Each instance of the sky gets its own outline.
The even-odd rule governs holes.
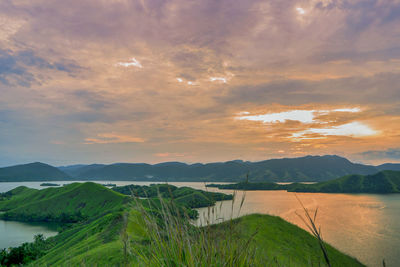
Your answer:
[[[273,158],[334,154],[346,157],[353,161],[374,164],[400,161],[400,0],[312,0],[308,1],[210,0],[73,0],[65,1],[43,0],[0,0],[0,166],[40,161],[55,165],[84,163],[143,162],[153,163],[169,161],[198,162],[226,161],[236,159],[255,161]]]

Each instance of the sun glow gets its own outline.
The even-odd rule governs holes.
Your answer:
[[[275,113],[271,113],[256,115],[250,115],[250,113],[246,111],[238,112],[236,119],[242,120],[259,121],[266,123],[283,123],[287,121],[298,121],[302,123],[322,123],[315,118],[321,115],[325,115],[329,114],[333,112],[354,113],[361,112],[361,109],[357,107],[353,108],[344,108],[328,110],[295,110],[283,112]]]
[[[359,137],[363,137],[375,135],[379,132],[372,129],[368,126],[362,123],[354,121],[356,122],[353,122],[337,126],[334,126],[326,128],[311,128],[304,131],[299,132],[292,134],[291,138],[299,140],[308,139],[321,139],[321,136],[342,136]]]
[[[322,139],[328,136],[339,136],[362,137],[375,135],[379,133],[367,125],[357,121],[348,122],[340,125],[335,125],[329,126],[329,124],[334,123],[338,120],[331,120],[331,118],[321,117],[334,113],[334,117],[339,116],[343,116],[347,113],[357,113],[363,111],[359,108],[356,107],[352,108],[342,108],[326,110],[293,110],[284,112],[253,115],[246,111],[238,112],[236,119],[241,120],[258,121],[267,124],[282,124],[288,121],[296,121],[306,125],[310,124],[314,126],[309,128],[308,127],[303,130],[296,128],[289,137],[295,141],[309,139]],[[343,113],[341,115],[336,113]]]

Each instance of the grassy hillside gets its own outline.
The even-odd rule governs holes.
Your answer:
[[[35,266],[123,266],[124,261],[131,263],[135,263],[135,259],[127,250],[124,254],[124,244],[129,234],[129,242],[140,242],[144,239],[145,233],[144,224],[140,220],[140,214],[134,211],[130,212],[124,211],[113,212],[94,220],[77,225],[71,229],[62,232],[56,236],[47,240],[51,244],[49,249],[44,256],[30,265]]]
[[[5,211],[0,216],[4,219],[13,219],[23,221],[53,221],[70,222],[78,221],[82,219],[105,213],[117,208],[127,201],[128,197],[95,183],[75,183],[57,188],[49,188],[41,190],[31,189],[24,187],[19,187],[11,191],[9,197],[0,202],[0,211]]]
[[[65,180],[70,179],[70,176],[60,170],[59,169],[43,163],[37,162],[33,163],[8,167],[0,168],[0,182],[7,182],[30,181],[48,181]]]
[[[391,193],[400,193],[400,171],[383,171],[372,175],[350,175],[329,181],[312,184],[293,183],[293,184],[282,185],[274,183],[258,183],[244,182],[233,184],[209,184],[208,187],[216,187],[220,189],[249,190],[286,190],[290,192],[310,192],[333,193],[374,193],[378,194]]]
[[[248,240],[253,234],[256,247],[255,257],[262,260],[265,266],[318,266],[320,265],[325,266],[323,255],[319,248],[317,240],[306,231],[292,224],[287,222],[279,217],[266,215],[254,214],[242,217],[233,221],[235,232],[234,240],[236,238],[243,241]],[[327,252],[333,266],[363,266],[358,261],[340,252],[331,246],[327,245]],[[216,238],[222,238],[230,226],[230,222],[215,226],[216,234]]]
[[[121,266],[125,263],[129,266],[156,266],[146,263],[146,259],[140,258],[147,253],[159,253],[154,248],[157,241],[152,238],[140,212],[133,210],[131,211],[112,213],[86,224],[77,226],[49,239],[50,247],[44,256],[33,262],[31,266]],[[233,246],[227,249],[231,249],[241,243],[245,243],[251,240],[251,246],[248,251],[229,251],[233,254],[251,253],[252,248],[256,248],[254,257],[250,259],[254,266],[325,266],[322,253],[319,248],[317,240],[307,232],[277,217],[265,215],[249,215],[226,223],[198,231],[185,230],[192,236],[191,240],[182,240],[178,239],[168,241],[169,249],[173,250],[176,242],[191,242],[193,257],[198,252],[196,247],[202,241],[216,246],[215,250],[225,251],[221,244],[230,241]],[[327,245],[328,254],[333,266],[364,266],[356,260]],[[170,250],[169,258],[164,258],[160,255],[159,259],[163,262],[171,260],[169,266],[190,266],[184,258],[176,259]],[[214,255],[213,263],[217,262],[219,258],[223,259],[225,255]],[[226,266],[244,266],[240,264],[230,264],[225,260]],[[201,262],[207,266],[217,266],[214,264],[208,264]],[[203,241],[204,237],[209,238]],[[141,253],[137,253],[139,249]]]

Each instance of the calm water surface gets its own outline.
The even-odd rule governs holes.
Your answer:
[[[11,221],[6,221],[0,220],[0,249],[18,246],[25,242],[31,242],[34,240],[34,236],[38,234],[42,234],[47,237],[53,236],[57,234],[56,225],[46,224],[30,223],[26,223]]]
[[[296,193],[306,207],[312,211],[318,208],[317,224],[321,226],[323,238],[338,249],[356,258],[369,266],[382,266],[382,259],[384,258],[388,267],[395,267],[400,266],[400,194],[386,195],[360,194],[329,194],[307,193]],[[234,211],[232,215],[232,201],[225,201],[216,205],[218,217],[210,218],[210,220],[217,221],[226,220],[232,217],[253,213],[276,215],[305,229],[306,227],[296,213],[303,214],[301,207],[294,194],[284,191],[246,191],[244,204],[239,214],[239,202],[244,192],[238,191],[237,200],[234,204]],[[28,182],[26,183],[0,183],[0,192],[4,192],[21,185],[40,189],[40,182]],[[205,189],[204,183],[173,182],[169,183],[178,186],[188,186],[199,189]],[[10,227],[7,231],[8,236],[7,240],[12,240],[22,229]],[[207,218],[207,208],[199,209],[200,217],[196,223],[200,226]],[[148,185],[154,182],[111,181],[119,185],[135,184]],[[9,247],[11,243],[4,242],[2,221],[0,221],[0,247]],[[33,235],[40,232],[32,231],[28,239],[19,242],[32,241]],[[208,188],[209,191],[218,191],[228,193],[233,193],[229,190],[220,190],[213,188]],[[60,184],[71,183],[72,182],[55,182]],[[110,181],[96,181],[100,183],[106,183]],[[32,226],[20,226],[25,229]]]

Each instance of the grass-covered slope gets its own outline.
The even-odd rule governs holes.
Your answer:
[[[233,221],[235,233],[239,239],[244,241],[249,239],[253,234],[256,247],[256,253],[255,257],[261,259],[265,266],[325,266],[323,255],[319,247],[317,239],[304,230],[292,224],[287,222],[279,217],[266,215],[254,214],[239,218]],[[364,266],[353,258],[342,253],[330,245],[326,245],[328,256],[331,262],[332,266]],[[215,226],[222,237],[227,232],[230,222]]]
[[[48,240],[52,245],[45,255],[31,264],[33,266],[125,266],[148,266],[140,258],[136,251],[146,250],[150,253],[157,253],[153,246],[157,242],[149,236],[146,224],[143,220],[141,213],[135,210],[112,213],[86,224],[79,225]],[[198,243],[203,242],[220,244],[224,241],[243,243],[248,242],[253,236],[252,246],[256,247],[255,254],[251,260],[253,266],[326,266],[317,240],[307,232],[277,217],[266,215],[248,215],[227,223],[221,224],[204,231],[204,235],[197,236],[200,232],[182,229],[179,231],[187,231],[193,237],[191,246],[194,254]],[[329,258],[333,266],[363,266],[361,263],[326,244]],[[173,266],[191,266],[185,264],[185,258],[175,259],[172,250],[170,255],[155,255],[165,262],[169,262]],[[175,242],[187,242],[187,240],[182,240],[180,235],[176,240],[166,240],[167,249],[174,250]],[[233,254],[250,253],[250,251],[229,251]],[[204,262],[196,262],[200,266],[216,266],[212,264],[208,265]],[[216,252],[228,251],[217,245]],[[212,256],[216,258],[228,256],[216,254]],[[233,243],[233,247],[240,248]],[[183,249],[182,253],[188,252]]]
[[[56,188],[49,188],[41,190],[32,189],[24,187],[19,187],[7,193],[9,196],[5,195],[0,203],[0,211],[5,212],[0,215],[3,219],[11,219],[23,221],[49,221],[72,222],[80,220],[108,212],[119,207],[126,201],[128,197],[97,184],[88,182],[89,183],[75,183]]]
[[[135,264],[136,260],[132,256],[130,243],[136,242],[140,242],[144,239],[145,235],[144,225],[139,212],[133,210],[130,212],[126,211],[113,212],[87,222],[79,224],[72,228],[61,233],[47,240],[51,244],[50,248],[43,257],[31,264],[33,266],[124,266],[124,262],[130,265]]]
[[[0,168],[0,182],[8,182],[31,181],[47,181],[66,180],[70,179],[70,176],[58,169],[52,166],[38,162],[33,163]]]

